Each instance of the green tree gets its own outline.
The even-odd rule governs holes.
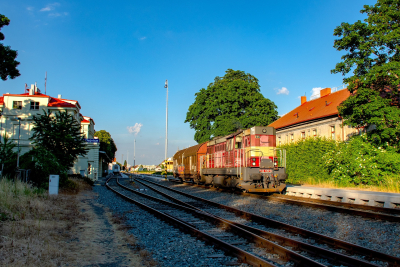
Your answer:
[[[127,165],[127,161],[125,159],[124,164],[125,169]]]
[[[44,114],[36,115],[33,116],[34,126],[32,130],[33,134],[30,139],[35,147],[44,149],[51,153],[55,156],[65,172],[73,166],[74,162],[79,155],[83,156],[87,154],[87,150],[85,147],[85,143],[81,129],[80,123],[74,119],[72,115],[65,112],[56,112],[55,114],[44,112]]]
[[[115,157],[115,153],[117,150],[117,148],[114,141],[111,136],[110,133],[104,130],[100,130],[95,132],[94,136],[99,138],[100,142],[100,151],[104,151],[107,154],[108,158],[109,159],[105,159],[107,163],[110,163]]]
[[[1,138],[0,147],[0,167],[2,171],[2,175],[13,175],[16,165],[17,153],[12,150],[16,147],[16,145],[6,134]]]
[[[16,77],[20,76],[19,69],[18,71],[17,66],[21,63],[15,60],[17,56],[17,51],[10,48],[10,46],[6,46],[2,43],[0,43],[0,77],[4,82],[9,76],[12,80]],[[0,15],[0,31],[3,26],[7,26],[9,25],[10,21],[7,17],[1,14]],[[4,40],[5,39],[4,34],[0,32],[0,41]]]
[[[252,127],[256,125],[267,125],[276,120],[278,115],[275,103],[263,96],[260,92],[260,87],[258,83],[258,79],[250,74],[243,71],[228,69],[223,77],[216,77],[213,82],[208,85],[207,89],[202,88],[196,95],[195,101],[189,108],[185,122],[190,122],[190,128],[195,129],[195,133],[194,140],[200,143],[209,140],[213,137],[226,135],[234,132],[239,129],[244,129]]]
[[[20,160],[22,169],[31,169],[30,177],[30,181],[35,186],[43,188],[48,188],[49,176],[51,174],[56,174],[60,175],[60,186],[64,186],[68,179],[66,171],[64,167],[59,162],[55,155],[43,147],[38,146],[21,156]]]
[[[365,5],[361,12],[368,15],[364,22],[358,21],[353,24],[343,23],[334,30],[334,35],[341,38],[334,41],[334,47],[340,51],[348,51],[342,57],[342,61],[336,64],[336,68],[330,72],[335,73],[341,73],[346,76],[343,80],[348,86],[348,90],[353,94],[337,108],[344,120],[344,124],[357,128],[374,125],[373,130],[367,133],[369,140],[378,145],[399,147],[400,125],[400,112],[399,108],[400,98],[399,86],[400,82],[400,0],[378,0],[374,6]],[[348,75],[351,71],[353,75]]]

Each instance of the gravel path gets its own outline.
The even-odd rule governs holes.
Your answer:
[[[178,184],[158,179],[153,179],[164,185],[170,186],[178,190],[188,193],[216,202],[279,221],[342,240],[385,253],[396,257],[400,257],[400,223],[383,221],[348,215],[334,212],[315,209],[266,200],[241,196],[224,192],[218,192],[197,187],[190,186],[183,184]]]

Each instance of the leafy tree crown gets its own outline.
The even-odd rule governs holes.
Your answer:
[[[277,106],[270,100],[264,97],[260,92],[260,87],[258,83],[258,79],[244,71],[228,69],[223,77],[216,77],[213,82],[208,85],[207,89],[203,88],[195,94],[195,101],[189,108],[185,122],[189,123],[191,128],[196,130],[194,138],[199,143],[204,142],[211,139],[212,137],[226,135],[234,132],[241,128],[249,128],[258,125],[268,125],[277,119]]]

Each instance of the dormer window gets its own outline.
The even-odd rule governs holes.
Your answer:
[[[39,110],[39,102],[37,102],[31,101],[30,104],[30,109],[33,110]]]

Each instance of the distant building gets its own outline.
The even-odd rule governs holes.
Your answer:
[[[320,96],[319,98],[307,101],[305,96],[301,96],[301,105],[297,107],[274,122],[268,125],[276,129],[276,145],[278,146],[304,139],[310,137],[315,137],[317,136],[330,138],[339,141],[348,140],[350,136],[357,134],[365,129],[356,129],[343,124],[343,120],[339,116],[337,107],[350,96],[350,92],[346,89],[340,90],[335,92],[331,92],[331,88],[325,88],[320,91]]]
[[[91,118],[80,115],[81,106],[78,101],[74,100],[63,99],[60,95],[56,98],[41,93],[39,88],[34,84],[29,88],[25,88],[25,93],[21,94],[11,94],[7,93],[0,97],[0,129],[1,139],[6,133],[16,144],[19,136],[21,155],[31,150],[33,146],[29,139],[32,135],[33,121],[33,115],[43,114],[43,110],[54,113],[58,111],[70,113],[81,125],[81,130],[88,141],[86,146],[89,150],[88,154],[84,157],[79,157],[70,171],[72,173],[81,173],[96,181],[101,172],[98,168],[99,164],[99,143],[89,139],[94,139],[94,122]],[[20,128],[18,118],[20,118]]]
[[[164,159],[164,162],[163,160],[161,164],[165,166],[167,170],[167,172],[172,172],[173,170],[173,163],[172,158],[168,158],[168,159],[166,162]]]

